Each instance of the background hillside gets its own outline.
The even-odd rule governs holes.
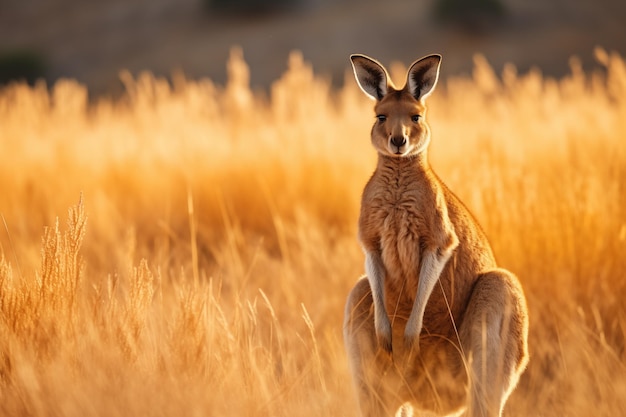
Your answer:
[[[348,64],[347,56],[355,52],[368,54],[388,63],[394,60],[409,62],[428,53],[436,52],[444,54],[443,77],[472,70],[471,56],[478,52],[484,54],[499,73],[505,62],[512,62],[524,71],[535,65],[548,75],[561,76],[567,73],[569,56],[578,55],[587,67],[593,62],[592,50],[595,45],[626,54],[626,3],[620,0],[502,0],[506,12],[502,18],[482,21],[471,30],[457,25],[445,24],[434,18],[434,1],[393,0],[382,2],[371,0],[285,0],[284,6],[261,13],[223,13],[207,7],[211,0],[96,0],[87,2],[75,0],[19,0],[0,3],[0,52],[18,49],[33,51],[45,60],[47,78],[70,77],[88,85],[91,93],[102,93],[114,89],[119,92],[118,72],[121,68],[136,73],[145,69],[168,77],[174,69],[181,69],[191,78],[206,76],[221,84],[227,79],[224,64],[231,46],[240,45],[252,69],[252,87],[266,87],[286,69],[287,55],[294,49],[300,50],[318,73],[332,76],[335,84],[341,83]]]

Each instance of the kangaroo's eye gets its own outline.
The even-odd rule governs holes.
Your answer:
[[[379,122],[382,123],[386,121],[387,117],[388,116],[382,115],[378,115],[376,116]]]
[[[412,122],[417,123],[421,117],[420,115],[415,115],[411,116],[411,118]]]

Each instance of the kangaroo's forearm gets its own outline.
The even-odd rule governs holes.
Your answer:
[[[375,326],[377,337],[381,343],[381,347],[390,352],[391,350],[391,326],[386,308],[384,288],[385,272],[380,254],[373,252],[366,253],[365,267],[368,280],[370,284],[375,312]]]
[[[418,283],[417,291],[410,315],[405,330],[405,341],[410,345],[417,342],[422,329],[423,321],[426,305],[441,274],[445,266],[453,252],[453,247],[439,252],[436,248],[427,251],[423,254]]]

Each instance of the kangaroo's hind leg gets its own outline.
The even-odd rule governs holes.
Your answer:
[[[393,365],[388,353],[380,348],[375,334],[374,313],[374,308],[371,289],[367,278],[363,277],[355,285],[348,297],[345,309],[344,326],[344,339],[351,371],[356,388],[362,417],[392,416],[403,402],[385,384],[386,374],[393,373]]]
[[[467,417],[493,417],[500,416],[505,403],[518,381],[528,361],[527,337],[528,333],[528,316],[525,298],[519,280],[511,273],[502,269],[494,269],[481,274],[477,280],[459,330],[462,346],[469,364],[469,400]]]

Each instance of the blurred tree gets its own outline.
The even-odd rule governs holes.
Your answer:
[[[506,10],[504,5],[501,0],[436,0],[434,7],[434,12],[436,17],[440,20],[445,22],[457,24],[467,30],[476,31],[485,29],[496,20],[504,16]]]
[[[4,52],[0,52],[0,85],[8,83],[12,81],[25,81],[33,85],[37,79],[45,76],[45,63],[43,57],[34,51],[18,49]]]
[[[207,6],[208,10],[228,13],[250,15],[267,13],[291,7],[300,2],[300,0],[204,0],[205,5]]]

